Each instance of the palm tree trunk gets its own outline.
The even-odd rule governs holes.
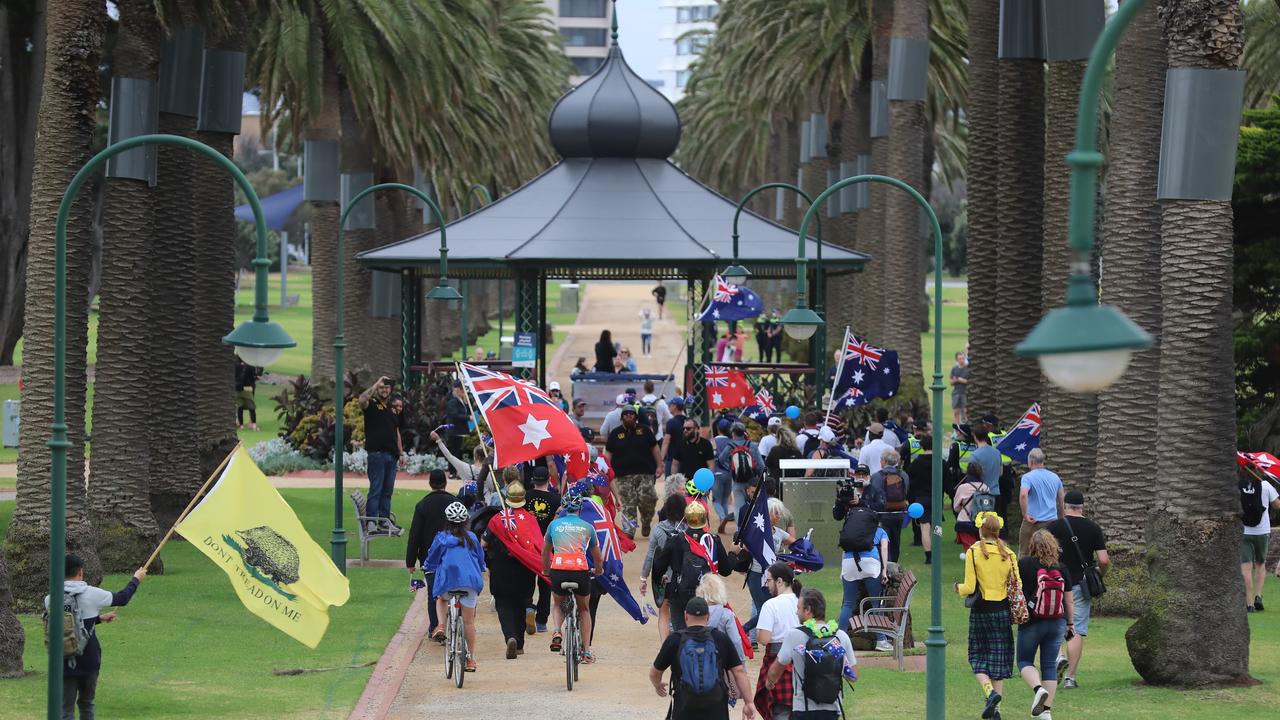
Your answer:
[[[884,344],[899,352],[901,387],[899,395],[907,399],[918,399],[927,407],[921,364],[921,348],[918,304],[923,285],[918,276],[922,247],[920,229],[921,208],[907,193],[891,187],[885,196],[884,250],[883,255],[885,286],[883,290],[886,314],[883,331]],[[924,101],[896,101],[890,102],[890,123],[891,141],[888,157],[888,175],[899,179],[927,196],[923,174],[923,153],[929,126],[927,122]],[[896,0],[893,9],[892,37],[928,42],[929,18],[927,0]]]
[[[146,180],[105,179],[104,236],[94,411],[95,440],[91,463],[91,514],[98,534],[100,558],[105,572],[130,572],[143,564],[160,537],[149,507],[149,454],[138,450],[137,420],[148,416],[158,390],[150,373],[141,370],[150,365],[151,345],[147,327],[149,303],[153,303],[147,275],[155,195]],[[160,28],[151,0],[121,0],[117,5],[120,15],[113,65],[116,76],[157,82]]]
[[[868,216],[865,227],[860,224],[859,233],[866,241],[866,250],[872,257],[862,299],[868,306],[868,322],[861,335],[877,344],[887,344],[884,340],[892,314],[889,309],[894,306],[886,294],[892,291],[888,278],[891,273],[890,265],[894,262],[887,257],[890,247],[886,240],[885,233],[888,195],[886,186],[876,183],[869,186],[870,206],[864,213]],[[894,4],[892,0],[872,0],[871,9],[872,52],[871,77],[873,81],[887,82],[891,36],[893,27]],[[892,137],[871,137],[870,141],[871,173],[888,174]]]
[[[26,283],[23,408],[18,469],[17,504],[6,539],[6,554],[12,569],[11,579],[15,607],[34,611],[47,589],[51,456],[47,446],[52,420],[55,219],[61,198],[70,180],[91,155],[97,105],[100,97],[99,62],[106,17],[102,3],[85,0],[50,0],[47,17],[47,59],[37,126],[36,159],[32,185],[31,224]],[[86,559],[86,578],[95,583],[102,577],[94,535],[87,513],[84,481],[84,433],[86,389],[87,309],[86,291],[91,257],[91,198],[84,193],[72,208],[67,235],[66,353],[66,420],[70,444],[67,463],[67,550]]]
[[[1130,658],[1143,680],[1156,685],[1198,686],[1248,683],[1249,631],[1244,604],[1243,581],[1236,562],[1241,530],[1235,461],[1235,402],[1232,363],[1233,218],[1230,200],[1166,200],[1161,203],[1163,244],[1161,256],[1162,343],[1179,351],[1160,355],[1156,453],[1157,475],[1164,486],[1148,522],[1147,566],[1153,600],[1126,634]],[[1169,68],[1238,69],[1243,47],[1243,22],[1239,0],[1190,0],[1161,6]],[[1214,638],[1188,649],[1187,637]]]
[[[996,356],[990,360],[998,366],[998,382],[994,408],[990,405],[975,407],[970,401],[971,415],[993,411],[1006,424],[1019,417],[1040,396],[1040,369],[1035,359],[1016,357],[1012,348],[1027,335],[1041,316],[1041,250],[1043,237],[1044,105],[1044,62],[1032,59],[1003,59],[998,61],[999,91],[998,143],[997,151],[998,253],[996,299]]]
[[[1070,170],[1064,159],[1073,146],[1077,104],[1086,61],[1050,62],[1047,73],[1045,153],[1044,158],[1044,225],[1042,271],[1042,304],[1045,309],[1055,308],[1063,304],[1070,263],[1067,240]],[[1052,454],[1052,463],[1076,489],[1086,491],[1093,477],[1094,453],[1097,442],[1097,396],[1067,392],[1050,383],[1045,383],[1042,400],[1042,426],[1041,447]],[[1007,427],[1016,416],[1005,418]]]
[[[840,164],[855,162],[857,155],[870,139],[866,137],[867,119],[867,105],[859,99],[865,97],[866,83],[861,81],[850,94],[839,103],[839,121],[835,126],[839,131],[833,130],[833,162],[838,169]],[[828,291],[826,307],[827,321],[827,336],[830,343],[836,345],[841,342],[844,326],[860,327],[862,318],[862,304],[849,301],[858,296],[857,275],[847,274],[830,278],[827,283]],[[827,222],[824,228],[824,239],[844,248],[857,249],[857,214],[843,211],[839,217]]]
[[[998,0],[968,0],[968,79],[966,196],[968,230],[966,252],[968,284],[968,304],[970,371],[967,399],[969,408],[989,408],[995,405],[997,397],[998,327],[995,298],[998,284],[998,210],[997,163],[999,102],[1000,91],[996,53],[998,35],[999,5]]]
[[[375,362],[371,339],[373,334],[369,312],[372,284],[371,273],[356,262],[355,257],[358,253],[377,246],[375,229],[347,229],[343,235],[343,256],[337,261],[343,263],[345,276],[342,312],[345,320],[345,333],[348,344],[345,354],[347,371],[372,373],[374,377],[384,374],[395,375],[394,369],[398,363],[389,368]],[[369,137],[356,114],[349,87],[343,77],[339,76],[341,144],[341,173],[346,174],[374,173],[373,153]],[[365,200],[369,204],[376,204],[377,196]],[[331,344],[333,335],[329,334],[324,341]]]
[[[311,222],[311,260],[313,287],[313,323],[312,378],[332,377],[334,369],[332,339],[335,334],[336,302],[336,247],[339,217],[341,210],[336,202],[313,201]],[[338,141],[340,132],[339,81],[334,59],[328,55],[323,58],[322,89],[323,99],[319,111],[311,115],[310,123],[305,132],[305,139]]]
[[[1162,106],[1166,66],[1165,45],[1154,2],[1136,16],[1117,49],[1114,98],[1110,135],[1110,164],[1105,178],[1104,237],[1101,254],[1102,277],[1100,292],[1103,302],[1116,305],[1157,339],[1152,349],[1133,354],[1129,369],[1116,383],[1098,395],[1098,428],[1150,427],[1157,414],[1159,387],[1161,300],[1158,284],[1151,282],[1150,273],[1161,264],[1161,210],[1156,198],[1162,119],[1153,109]],[[1103,477],[1088,488],[1091,511],[1107,532],[1109,549],[1117,566],[1133,565],[1144,542],[1146,510],[1149,506],[1150,468],[1134,460],[1132,441],[1122,433],[1102,432],[1096,438],[1096,467],[1106,470]],[[1109,592],[1108,603],[1117,595]]]

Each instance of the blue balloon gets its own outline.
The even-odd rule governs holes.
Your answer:
[[[794,405],[786,407],[785,413],[788,418],[793,420],[798,418],[801,413],[800,408]]]
[[[714,484],[714,473],[709,469],[704,467],[697,470],[693,476],[693,482],[698,491],[705,494],[711,490]]]
[[[924,514],[924,507],[919,503],[913,503],[908,506],[907,512],[908,516],[913,519],[920,519]]]

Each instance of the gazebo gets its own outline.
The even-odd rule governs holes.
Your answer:
[[[517,291],[516,330],[534,332],[540,339],[536,377],[544,385],[546,370],[545,337],[538,329],[545,325],[546,280],[627,279],[686,280],[691,313],[703,305],[712,277],[732,259],[731,226],[736,204],[688,175],[669,160],[680,140],[681,126],[675,107],[627,66],[615,36],[607,59],[594,74],[559,100],[547,121],[550,139],[561,160],[517,190],[447,225],[449,278],[515,279]],[[425,280],[440,276],[438,229],[359,254],[358,261],[370,270],[398,272],[401,278],[402,371],[409,382],[412,369],[422,365],[420,313]],[[745,210],[739,221],[739,260],[756,278],[794,278],[797,232]],[[710,362],[715,330],[712,323],[691,323],[687,364],[695,373],[692,391],[701,399],[701,364]],[[823,242],[822,273],[861,271],[870,256]],[[817,257],[818,240],[807,238],[806,256]],[[790,366],[784,372],[813,374],[813,368]],[[817,358],[822,349],[812,346],[810,358]]]

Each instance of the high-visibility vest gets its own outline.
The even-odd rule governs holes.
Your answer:
[[[959,451],[958,456],[960,472],[967,472],[971,455],[977,448],[976,444],[960,442],[955,444]]]
[[[991,445],[995,447],[1009,434],[1003,430],[999,430],[989,435]],[[1005,466],[1010,466],[1013,461],[1010,457],[1001,453],[1002,463]]]
[[[919,438],[913,435],[908,438],[908,455],[909,459],[914,459],[922,450]]]

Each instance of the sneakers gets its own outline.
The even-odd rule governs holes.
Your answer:
[[[517,655],[517,641],[513,638],[508,638],[506,641],[506,652],[505,657],[509,660],[515,659]]]
[[[386,534],[386,531],[378,521],[371,520],[366,523],[366,535],[373,536],[371,535]]]
[[[642,536],[646,538],[649,537],[651,527],[650,524],[650,519],[646,517],[641,524],[641,530]]]
[[[1066,673],[1069,668],[1069,659],[1065,656],[1061,655],[1057,658],[1056,665],[1056,674],[1058,678],[1066,678]]]
[[[438,626],[432,631],[431,636],[434,641],[438,643],[443,643],[446,638],[446,633],[443,626]]]
[[[998,706],[1002,699],[1002,694],[993,690],[987,697],[981,716],[984,720],[991,720],[999,715],[998,710]]]
[[[556,653],[560,652],[563,644],[563,637],[561,632],[557,631],[553,633],[550,643],[550,650],[552,653]]]
[[[547,632],[547,625],[544,623],[538,623],[536,626],[537,633],[543,633]]]
[[[1253,609],[1258,612],[1262,612],[1264,609],[1264,605],[1261,596],[1255,596],[1253,605]]]
[[[525,618],[525,630],[527,635],[534,635],[538,629],[536,623],[536,608],[527,608]]]
[[[1051,714],[1050,710],[1045,709],[1039,716],[1039,720],[1052,720]]]
[[[400,537],[404,532],[403,528],[388,520],[386,522],[386,531],[391,537]]]
[[[875,648],[877,652],[894,652],[895,648],[893,643],[886,639],[882,639],[877,641]]]
[[[1049,693],[1044,687],[1037,687],[1034,692],[1031,710],[1032,717],[1042,717],[1046,704],[1049,700]]]
[[[464,668],[465,672],[469,672],[473,673],[477,671],[477,665],[472,656],[468,656]]]
[[[1062,682],[1061,687],[1064,689],[1078,689],[1078,685],[1075,679],[1071,677],[1066,677]]]

